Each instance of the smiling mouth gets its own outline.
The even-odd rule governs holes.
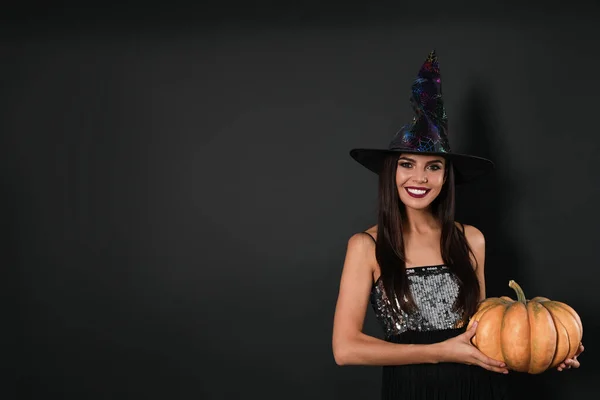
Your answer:
[[[432,189],[422,188],[410,187],[406,187],[405,189],[410,196],[416,198],[422,198],[426,196],[430,191]]]

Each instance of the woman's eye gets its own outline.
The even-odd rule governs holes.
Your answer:
[[[434,171],[440,170],[442,168],[438,165],[434,165],[436,164],[432,165],[429,168]]]
[[[400,166],[402,166],[404,168],[410,168],[413,166],[409,163],[405,162],[401,163],[400,162]]]

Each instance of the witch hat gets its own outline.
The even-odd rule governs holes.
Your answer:
[[[385,158],[392,154],[399,155],[405,153],[431,155],[440,155],[451,161],[454,168],[455,178],[455,183],[460,184],[482,176],[493,169],[494,163],[487,159],[471,155],[452,153],[448,138],[448,123],[442,97],[440,72],[437,57],[434,50],[429,55],[421,67],[417,77],[412,86],[412,94],[410,101],[415,115],[410,123],[403,126],[393,137],[387,149],[373,149],[357,148],[350,151],[351,157],[370,170],[376,173],[380,172]]]

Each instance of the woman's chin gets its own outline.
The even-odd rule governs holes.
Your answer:
[[[428,210],[430,205],[430,203],[423,205],[415,205],[405,204],[406,207],[417,211],[421,211]]]
[[[409,208],[417,210],[424,210],[429,208],[431,204],[431,200],[429,200],[427,195],[425,198],[419,199],[402,196],[401,197],[400,199],[404,205]]]

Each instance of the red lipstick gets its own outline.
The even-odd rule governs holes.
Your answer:
[[[426,196],[429,192],[431,189],[426,188],[422,187],[417,187],[412,186],[408,187],[404,187],[409,195],[414,198],[422,198]]]

